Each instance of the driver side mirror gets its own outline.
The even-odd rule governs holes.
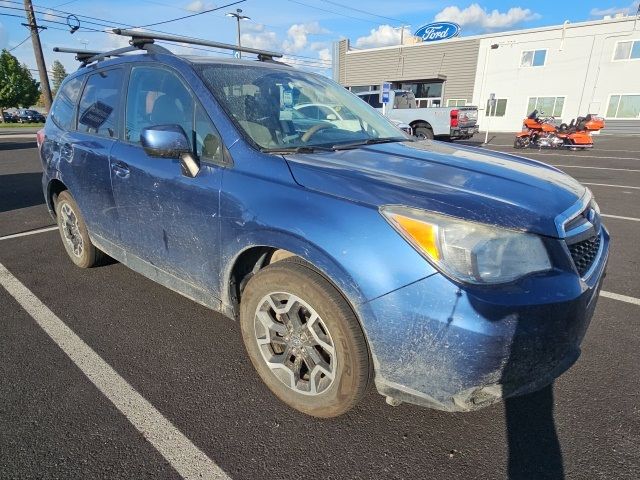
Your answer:
[[[182,174],[191,178],[195,177],[200,170],[200,161],[193,154],[186,134],[181,126],[177,125],[157,125],[144,128],[141,132],[140,137],[141,144],[146,153],[151,157],[166,158],[179,158],[180,160]]]

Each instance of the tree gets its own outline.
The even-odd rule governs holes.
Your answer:
[[[0,119],[3,109],[20,106],[30,106],[36,103],[40,94],[39,89],[39,83],[35,81],[26,65],[21,65],[15,57],[4,48],[0,54]]]
[[[40,95],[39,83],[33,77],[27,65],[23,64],[22,67],[22,74],[20,84],[20,97],[18,103],[20,107],[29,107],[34,105],[38,102]]]
[[[68,75],[65,68],[59,60],[55,60],[52,65],[52,95],[54,98],[58,90],[63,81]]]

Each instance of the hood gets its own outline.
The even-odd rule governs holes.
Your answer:
[[[586,190],[580,183],[559,170],[540,162],[494,151],[427,140],[418,142],[406,142],[374,145],[344,151],[289,155],[285,157],[296,182],[309,189],[377,207],[388,204],[400,204],[469,220],[532,232],[558,238],[555,217],[568,209],[581,199]]]

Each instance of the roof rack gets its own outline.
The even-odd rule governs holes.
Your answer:
[[[76,54],[76,60],[81,61],[81,68],[91,63],[100,61],[110,57],[120,56],[126,53],[139,50],[145,50],[150,53],[157,53],[172,54],[172,52],[161,46],[154,44],[155,40],[163,41],[176,42],[184,44],[205,46],[209,47],[243,52],[257,55],[260,61],[279,63],[273,60],[274,58],[281,58],[283,54],[276,52],[232,45],[189,37],[167,34],[125,29],[114,29],[113,32],[118,35],[131,37],[130,46],[125,47],[105,52],[58,47],[53,48],[55,52]]]
[[[284,54],[277,52],[257,49],[216,42],[190,37],[160,33],[133,30],[129,29],[114,29],[113,32],[119,35],[132,37],[131,44],[136,46],[140,45],[141,47],[147,43],[153,43],[154,40],[177,42],[192,45],[197,45],[215,48],[242,52],[245,53],[256,54],[261,61],[270,61],[276,58],[281,58]]]

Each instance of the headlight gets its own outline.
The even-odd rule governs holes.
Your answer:
[[[530,273],[551,270],[551,262],[541,238],[536,235],[462,220],[413,208],[398,206],[384,206],[379,210],[389,223],[417,250],[443,272],[460,281],[477,284],[493,284],[509,282]]]

